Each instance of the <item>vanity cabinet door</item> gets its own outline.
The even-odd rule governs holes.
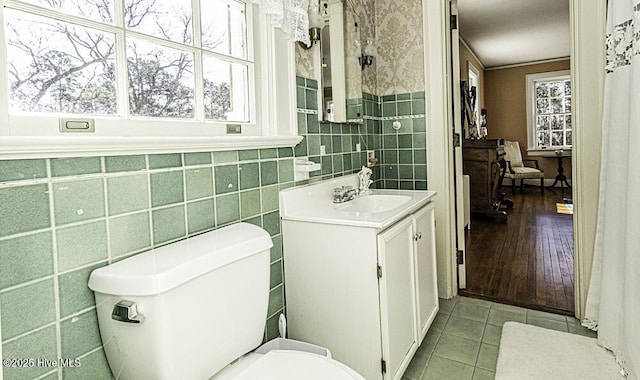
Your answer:
[[[414,226],[415,230],[414,237],[414,244],[417,294],[418,325],[419,343],[421,343],[438,311],[439,306],[438,302],[437,287],[436,261],[435,248],[435,227],[434,204],[430,203],[413,215]]]
[[[408,217],[384,232],[378,235],[378,255],[380,308],[383,358],[386,364],[385,379],[400,379],[418,346],[416,329],[417,321],[415,275],[415,260],[413,252],[414,245],[413,236],[413,217]]]

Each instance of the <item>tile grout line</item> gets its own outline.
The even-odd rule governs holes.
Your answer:
[[[150,247],[152,250],[155,245],[155,232],[153,226],[153,210],[152,205],[151,182],[151,176],[149,172],[146,173],[147,187],[147,210],[149,227],[150,237],[149,235],[150,241]],[[150,164],[149,155],[145,155],[145,167],[148,168]]]
[[[0,291],[0,295],[28,286],[29,286],[48,280],[53,280],[53,279],[56,275],[57,274],[53,273],[49,275],[48,275],[24,282],[19,283],[5,288]]]
[[[62,358],[62,345],[61,341],[62,337],[60,319],[61,315],[60,306],[60,298],[58,274],[58,255],[57,230],[55,220],[55,209],[53,189],[54,184],[51,182],[47,183],[49,194],[50,224],[53,228],[52,235],[53,270],[53,276],[55,319],[56,345],[56,349],[57,357]],[[47,178],[51,178],[51,159],[47,159],[46,162]],[[58,379],[62,380],[62,372],[61,368],[58,368]]]
[[[108,179],[104,177],[103,182],[103,200],[104,204],[105,226],[106,239],[107,251],[107,264],[110,264],[112,261],[111,233],[110,228],[110,210],[108,188]],[[101,168],[103,172],[106,170],[106,165],[104,157],[100,157],[101,163]]]
[[[212,196],[213,202],[213,229],[217,229],[218,228],[217,207],[218,199],[218,195],[216,189],[217,184],[215,168],[213,166],[212,169],[212,188],[213,198]]]
[[[51,227],[42,228],[34,230],[12,234],[0,237],[0,242],[13,239],[18,238],[34,235],[41,233],[48,232],[52,232],[53,234],[54,228],[50,226]]]
[[[184,223],[185,231],[184,238],[188,238],[190,235],[189,230],[188,209],[187,205],[188,201],[187,188],[187,176],[186,169],[184,166],[184,152],[180,155],[183,166],[182,167],[181,177],[183,192],[183,197],[182,204],[184,215]]]
[[[96,173],[69,175],[57,177],[52,177],[33,179],[21,180],[4,182],[0,182],[0,189],[26,186],[49,183],[56,183],[73,182],[85,180],[124,177],[132,176],[137,174],[162,173],[178,171],[184,169],[184,167],[172,167],[153,169],[143,169],[127,171],[113,172],[104,172]],[[204,164],[202,165],[195,165],[189,168],[198,168],[210,166],[214,164]]]
[[[48,323],[44,325],[40,326],[19,334],[10,338],[5,339],[2,343],[5,344],[14,342],[20,339],[32,334],[32,333],[36,333],[45,329],[51,327],[55,326],[57,322],[53,321]]]

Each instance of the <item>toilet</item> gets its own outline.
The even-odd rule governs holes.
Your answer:
[[[365,379],[345,365],[331,358],[329,350],[306,343],[280,338],[268,342],[261,346],[268,309],[271,238],[267,232],[253,224],[238,223],[140,254],[92,271],[88,285],[95,293],[98,320],[102,342],[114,379],[130,380],[161,379],[201,380],[205,379],[226,380],[310,379],[359,380]]]

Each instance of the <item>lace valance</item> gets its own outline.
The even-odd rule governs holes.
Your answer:
[[[261,12],[272,16],[272,25],[282,30],[291,41],[300,41],[308,45],[310,44],[309,35],[309,19],[307,11],[309,6],[309,0],[249,0],[250,2],[258,4]]]

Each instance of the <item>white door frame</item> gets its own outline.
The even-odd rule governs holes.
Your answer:
[[[572,180],[574,205],[574,292],[576,317],[580,318],[584,315],[584,311],[592,266],[598,207],[600,167],[601,163],[603,94],[604,94],[606,11],[606,0],[583,1],[579,0],[570,0],[571,20],[571,64],[573,93],[572,97],[573,117],[575,125],[579,126],[574,133],[573,139]]]
[[[571,62],[573,93],[574,125],[579,126],[574,133],[573,158],[572,162],[574,202],[576,206],[574,216],[574,288],[576,316],[580,318],[584,313],[593,255],[595,231],[598,205],[601,138],[605,51],[604,47],[606,0],[583,1],[579,0],[569,0],[571,13]],[[423,12],[426,109],[427,113],[428,181],[429,189],[437,191],[436,204],[436,237],[438,268],[438,288],[440,297],[451,298],[457,294],[456,270],[455,207],[454,176],[451,128],[452,116],[449,60],[449,1],[422,0]]]
[[[451,298],[457,295],[456,246],[455,194],[453,177],[454,167],[451,126],[452,122],[451,91],[449,65],[449,1],[422,0],[423,12],[426,111],[427,133],[427,173],[428,188],[437,192],[435,199],[436,241],[436,248],[439,297]]]
[[[451,144],[454,156],[454,173],[456,212],[456,250],[461,254],[461,261],[456,260],[457,271],[458,289],[466,289],[466,254],[465,231],[465,219],[464,215],[465,211],[463,184],[463,172],[462,141],[464,137],[462,126],[462,106],[460,102],[461,97],[460,78],[459,42],[459,29],[457,27],[450,32],[449,45],[449,53],[448,55],[451,59],[450,71],[451,81],[451,100],[453,128],[451,132],[458,134],[460,144],[456,147]],[[451,4],[450,15],[458,18],[457,0],[450,0]],[[479,107],[479,98],[477,98],[476,111]]]

